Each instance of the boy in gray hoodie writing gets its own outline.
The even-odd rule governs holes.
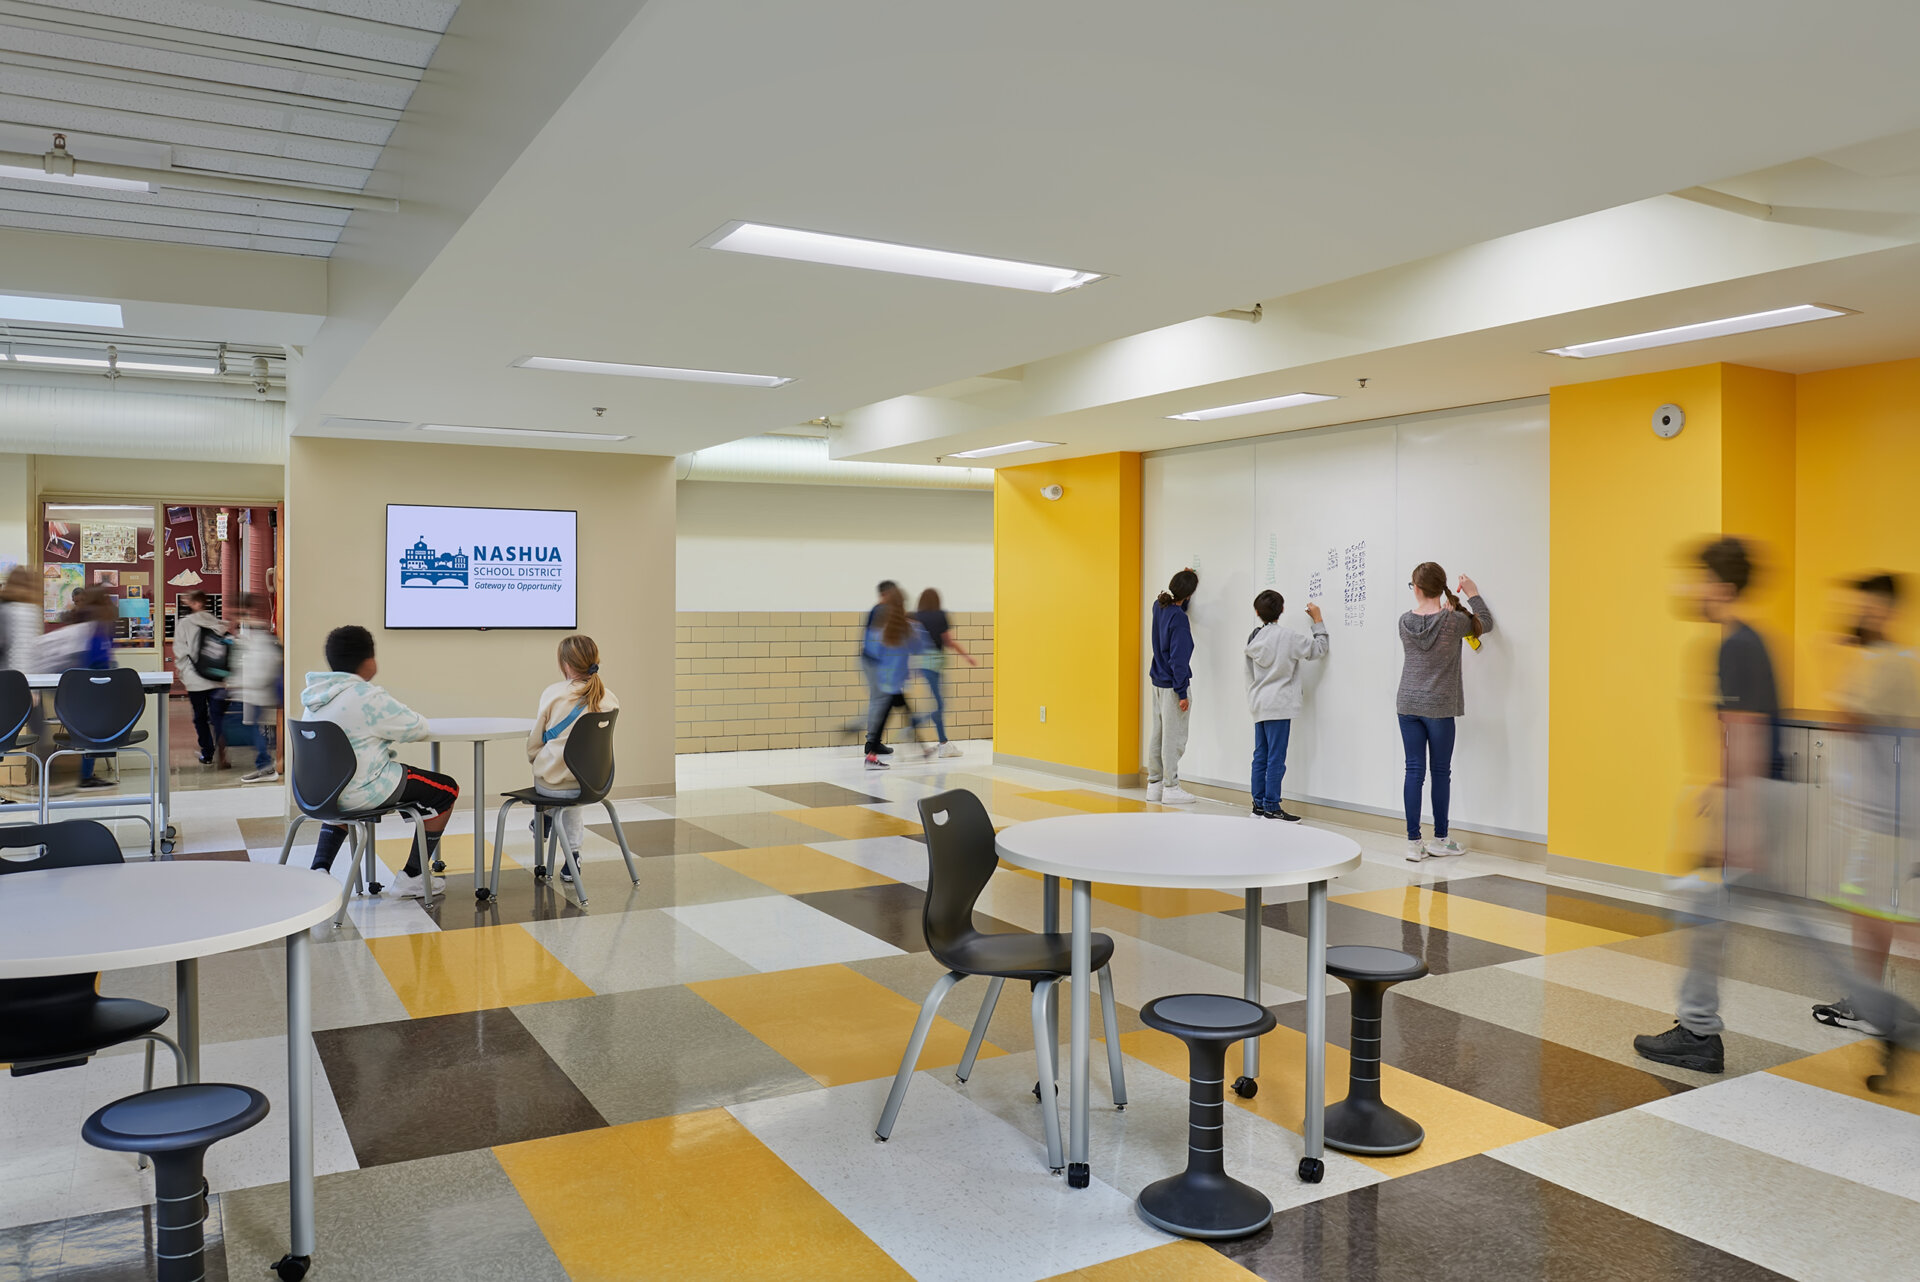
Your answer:
[[[1256,725],[1252,775],[1253,816],[1296,822],[1300,817],[1283,810],[1280,791],[1286,768],[1291,721],[1303,708],[1301,663],[1326,657],[1329,651],[1329,638],[1318,606],[1310,601],[1305,610],[1311,623],[1311,637],[1278,623],[1285,601],[1277,591],[1265,590],[1256,597],[1253,607],[1262,624],[1250,635],[1245,650],[1249,709]]]

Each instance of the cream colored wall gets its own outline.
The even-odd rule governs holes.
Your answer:
[[[185,502],[195,500],[251,500],[276,503],[284,497],[286,469],[278,465],[47,455],[34,456],[39,494],[69,497],[132,497]]]
[[[36,529],[36,505],[37,489],[35,456],[20,454],[0,454],[0,561],[22,564],[32,564]]]
[[[291,695],[307,670],[321,668],[324,637],[332,627],[349,622],[367,625],[376,636],[383,686],[427,716],[532,716],[539,691],[555,678],[556,631],[387,631],[379,626],[383,616],[385,511],[388,502],[575,509],[579,512],[580,628],[600,643],[604,677],[623,705],[617,741],[619,788],[671,793],[674,779],[674,589],[675,499],[671,458],[294,437],[290,442],[287,504],[288,657]],[[486,756],[488,793],[528,785],[526,758],[521,743],[490,744]],[[472,753],[464,744],[447,747],[441,766],[471,788]],[[405,758],[425,765],[426,749],[411,748]]]

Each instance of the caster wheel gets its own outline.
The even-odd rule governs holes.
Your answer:
[[[476,900],[482,903],[487,902],[491,897],[491,893],[488,887],[478,887],[474,892]]]
[[[533,871],[536,882],[547,881],[549,876],[548,871],[544,866],[536,865]]]
[[[1070,1163],[1068,1167],[1068,1182],[1070,1187],[1077,1188],[1087,1188],[1090,1184],[1090,1165],[1086,1163]]]
[[[876,1143],[884,1143],[888,1142],[888,1136],[881,1135],[876,1132],[874,1138]]]
[[[305,1277],[311,1266],[311,1257],[289,1255],[283,1257],[270,1268],[284,1282],[294,1282]]]
[[[1050,1175],[1055,1178],[1061,1177],[1064,1173],[1064,1168],[1050,1168]]]
[[[170,857],[173,855],[176,843],[171,839],[163,839],[160,843],[159,849],[161,854]]]
[[[1321,1159],[1303,1158],[1300,1163],[1298,1173],[1300,1179],[1304,1182],[1317,1184],[1322,1181],[1324,1174],[1324,1164]]]
[[[384,887],[382,883],[374,882],[368,884],[367,889],[367,893],[371,896],[377,896],[382,893]]]
[[[1251,1077],[1243,1076],[1234,1081],[1232,1088],[1235,1094],[1246,1099],[1254,1098],[1258,1091],[1258,1082]]]
[[[432,870],[437,873],[445,871],[446,866],[443,860],[437,859],[433,861]]]
[[[1036,1082],[1031,1092],[1037,1100],[1040,1098],[1040,1084]],[[1059,1096],[1059,1089],[1057,1081],[1055,1084],[1055,1090],[1056,1100]]]
[[[1123,1104],[1116,1104],[1114,1107],[1116,1112],[1125,1113],[1127,1105]]]

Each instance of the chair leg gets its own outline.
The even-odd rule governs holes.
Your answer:
[[[340,903],[332,923],[337,931],[346,919],[349,903],[362,889],[361,845],[358,825],[348,825],[349,854],[349,871],[343,883]],[[283,863],[286,856],[283,851]]]
[[[565,824],[562,818],[563,812],[557,812],[554,824],[554,837],[566,861],[566,865],[572,876],[575,892],[579,905],[583,908],[588,906],[588,898],[578,855],[564,835]]]
[[[607,813],[632,882],[637,886],[639,879],[635,862],[624,836],[623,827],[610,799],[606,799],[602,803]]]
[[[885,1141],[889,1138],[901,1107],[910,1081],[940,1005],[951,990],[964,976],[958,972],[951,971],[937,979],[924,1002],[919,1017],[906,1048],[896,1077],[875,1131],[877,1140]]]
[[[517,802],[511,799],[506,799],[497,813],[496,835],[493,850],[491,871],[486,898],[491,900],[497,897],[497,888],[501,870],[502,856],[508,813]]]
[[[143,1093],[153,1091],[153,1075],[155,1055],[155,1043],[148,1038],[145,1042],[144,1056]]]
[[[1116,1110],[1124,1110],[1128,1101],[1124,1080],[1123,1057],[1119,1041],[1115,994],[1109,965],[1101,968],[1097,974],[1102,1007],[1102,1025],[1109,1066],[1111,1096]]]
[[[303,814],[296,814],[289,825],[278,862],[284,866],[288,861],[300,826],[305,822],[307,817]]]
[[[423,883],[422,907],[430,906],[434,899],[433,881],[434,877],[432,848],[429,843],[424,817],[420,812],[413,812],[411,816],[421,858],[421,875]]]
[[[963,1084],[970,1078],[976,1059],[1005,982],[1004,978],[996,976],[991,979],[976,1019],[961,1061],[956,1071],[956,1079]]]
[[[361,883],[367,896],[379,896],[385,888],[377,879],[376,821],[368,821],[359,825],[358,851],[361,862]]]
[[[1058,980],[1050,979],[1036,982],[1032,1002],[1032,1020],[1036,1046],[1037,1084],[1043,1121],[1049,1169],[1054,1173],[1059,1174],[1065,1166],[1056,1098],[1055,1082],[1057,1046],[1049,1044],[1049,1002]]]

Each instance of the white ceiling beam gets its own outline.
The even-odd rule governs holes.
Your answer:
[[[240,310],[310,318],[316,325],[327,313],[327,267],[323,260],[250,251],[152,243],[110,238],[0,228],[0,290],[20,294]],[[238,339],[243,335],[214,333],[200,337]]]

